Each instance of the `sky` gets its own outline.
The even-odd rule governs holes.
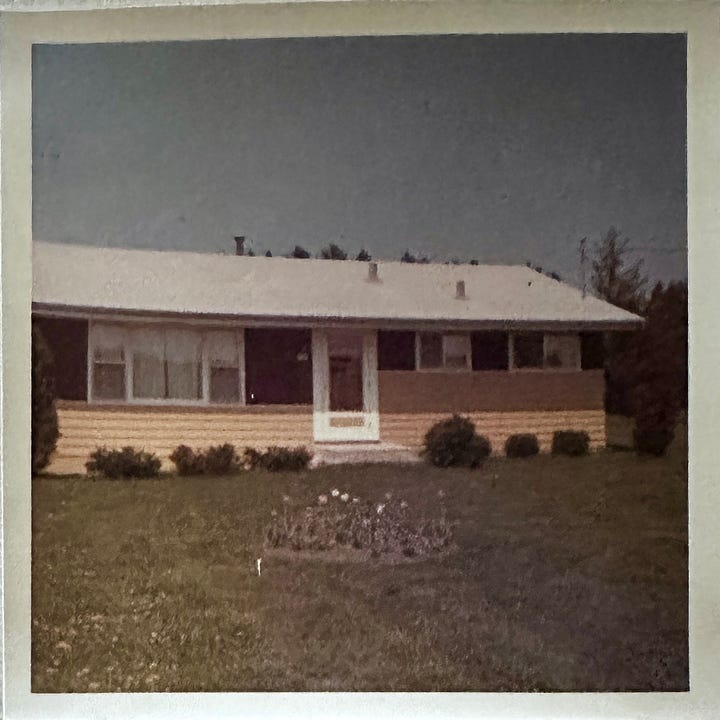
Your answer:
[[[287,254],[297,243],[314,253],[333,241],[354,255],[363,246],[377,259],[398,259],[406,248],[441,262],[453,258],[491,263],[534,263],[576,284],[580,277],[578,242],[585,236],[590,249],[613,225],[625,236],[653,282],[687,278],[686,163],[686,44],[684,35],[499,35],[275,39],[131,44],[34,46],[33,60],[33,236],[37,241],[233,253],[235,235],[244,235],[255,253]]]

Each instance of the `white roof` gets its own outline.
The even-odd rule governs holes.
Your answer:
[[[606,329],[632,327],[640,318],[567,284],[551,279],[524,266],[415,264],[378,261],[378,282],[369,281],[367,262],[255,257],[171,251],[154,251],[33,242],[33,305],[36,310],[76,312],[118,312],[150,314],[182,314],[316,322],[320,320],[377,321],[378,325],[398,325],[408,323],[501,326],[588,326]],[[456,299],[456,282],[464,280],[466,299]]]

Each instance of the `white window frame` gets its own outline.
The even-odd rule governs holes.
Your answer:
[[[582,351],[578,349],[575,366],[571,367],[554,367],[547,365],[548,341],[548,337],[554,335],[567,335],[576,336],[579,344],[580,334],[573,332],[543,332],[543,362],[542,366],[534,367],[517,367],[515,364],[515,356],[514,347],[515,335],[522,334],[523,331],[508,332],[508,359],[509,357],[508,369],[513,372],[525,372],[536,373],[540,372],[549,373],[564,373],[580,371],[581,365]]]
[[[122,334],[125,363],[125,397],[121,399],[96,398],[93,391],[94,385],[94,356],[95,346],[93,330],[93,319],[89,319],[88,333],[88,370],[87,395],[89,404],[106,405],[120,404],[142,406],[188,406],[222,408],[244,406],[246,402],[245,393],[245,363],[244,328],[208,327],[186,324],[159,325],[155,323],[115,323],[111,320],[97,320],[98,325],[116,325]],[[201,339],[200,361],[201,365],[201,395],[200,399],[164,398],[136,398],[133,394],[133,344],[131,338],[131,331],[140,327],[154,329],[160,333],[168,327],[193,330],[199,334]],[[210,401],[210,367],[208,349],[206,341],[206,333],[218,329],[235,331],[238,351],[238,362],[239,401],[235,403],[216,403]]]
[[[419,331],[415,333],[415,362],[416,370],[422,372],[441,372],[446,373],[465,372],[472,371],[472,349],[470,333],[459,332],[427,331]],[[421,336],[423,332],[436,334],[441,336],[442,344],[442,365],[438,367],[428,368],[421,365]],[[466,359],[466,363],[464,367],[447,367],[447,347],[446,338],[450,337],[458,337],[462,338],[466,349],[465,355]]]

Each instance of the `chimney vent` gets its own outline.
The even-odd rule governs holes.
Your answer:
[[[370,262],[368,268],[368,280],[372,282],[376,282],[379,280],[378,275],[378,266],[376,262]]]
[[[236,244],[236,255],[240,256],[244,255],[244,250],[245,236],[235,236],[234,240]]]
[[[456,282],[456,299],[466,299],[465,288],[465,283],[462,279]]]

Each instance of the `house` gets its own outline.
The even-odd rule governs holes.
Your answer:
[[[49,471],[82,472],[88,455],[98,445],[117,447],[129,444],[157,452],[168,465],[167,457],[180,442],[196,447],[232,441],[237,447],[365,442],[419,449],[425,431],[436,421],[456,412],[470,416],[498,453],[510,433],[536,432],[542,449],[548,451],[554,430],[587,430],[593,449],[605,445],[604,378],[597,350],[603,332],[629,330],[641,323],[641,318],[524,266],[408,264],[393,262],[325,261],[93,247],[33,242],[33,317],[53,351],[61,437]]]

